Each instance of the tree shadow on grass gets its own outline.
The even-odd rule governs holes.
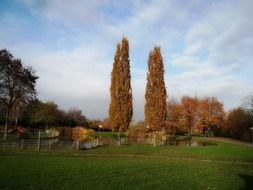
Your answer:
[[[97,145],[99,146],[95,146],[91,148],[89,148],[83,147],[79,149],[81,150],[90,150],[99,148],[108,146],[110,145]]]
[[[244,174],[239,174],[240,178],[244,180],[244,185],[241,189],[240,187],[240,190],[252,190],[253,188],[253,176]]]

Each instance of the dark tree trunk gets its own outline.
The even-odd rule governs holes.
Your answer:
[[[4,130],[4,134],[3,139],[7,139],[8,127],[8,123],[10,111],[10,110],[9,106],[6,111],[5,124]]]
[[[17,129],[18,123],[18,116],[19,112],[20,111],[16,110],[15,117],[15,129]]]
[[[189,146],[191,146],[192,142],[192,136],[191,125],[189,125]]]
[[[16,116],[15,119],[15,129],[17,129],[18,121],[18,116]]]
[[[118,131],[118,145],[121,146],[121,135],[122,131],[121,126]]]

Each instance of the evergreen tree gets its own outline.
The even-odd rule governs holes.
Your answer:
[[[160,48],[161,47],[155,47],[153,51],[150,52],[148,60],[148,70],[147,77],[146,92],[145,97],[146,101],[145,108],[145,120],[150,130],[158,130],[164,127],[165,127],[166,115],[167,111],[166,110],[166,91],[164,79],[164,70],[163,59],[161,55]]]
[[[123,38],[120,44],[117,45],[117,47],[114,59],[113,67],[111,75],[111,85],[110,89],[111,97],[111,101],[109,111],[109,119],[111,126],[113,130],[118,130],[120,134],[122,131],[127,129],[131,121],[133,112],[132,103],[132,99],[131,80],[130,71],[129,48],[129,43],[127,38]]]

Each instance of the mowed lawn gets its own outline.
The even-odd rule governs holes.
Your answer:
[[[101,189],[127,189],[131,190],[138,189],[191,189],[195,190],[200,189],[226,189],[230,190],[235,189],[253,189],[253,147],[249,147],[220,142],[218,145],[212,146],[186,147],[188,146],[159,146],[155,148],[150,145],[136,145],[108,146],[96,148],[92,150],[70,151],[45,151],[41,152],[31,151],[0,151],[0,189]]]

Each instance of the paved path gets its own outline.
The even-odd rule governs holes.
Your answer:
[[[253,145],[251,143],[238,140],[232,139],[233,138],[221,137],[207,137],[207,139],[215,141],[230,143],[235,144],[243,145],[249,147],[253,147]]]

